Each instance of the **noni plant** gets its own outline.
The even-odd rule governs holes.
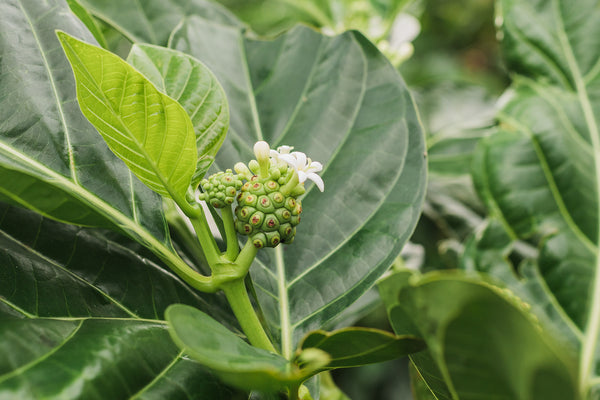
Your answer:
[[[411,96],[397,72],[366,38],[356,31],[329,37],[300,26],[273,40],[259,41],[231,13],[216,3],[198,0],[181,5],[177,1],[147,0],[140,9],[128,2],[7,0],[0,4],[0,199],[2,203],[0,245],[0,397],[25,399],[186,398],[318,398],[322,392],[339,393],[327,371],[391,359],[423,349],[424,341],[412,335],[396,335],[376,329],[348,327],[356,316],[346,312],[388,269],[416,225],[424,195],[425,179],[424,139]],[[113,51],[123,52],[117,32],[133,43],[125,61]]]

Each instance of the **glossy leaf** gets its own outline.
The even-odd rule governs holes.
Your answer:
[[[196,144],[198,155],[198,164],[194,176],[194,182],[198,182],[204,175],[212,163],[225,138],[229,124],[229,110],[225,92],[212,72],[200,62],[189,55],[173,50],[151,45],[133,45],[127,61],[146,76],[159,90],[179,102],[191,118],[196,137]]]
[[[187,17],[194,15],[199,15],[218,23],[233,26],[241,26],[240,22],[226,9],[217,3],[209,0],[144,0],[143,4],[138,1],[131,1],[123,2],[119,0],[79,0],[81,4],[95,16],[118,30],[133,42],[156,44],[162,46],[166,45],[172,31],[175,27],[184,22]]]
[[[351,32],[335,37],[325,37],[307,28],[297,28],[273,41],[256,41],[245,38],[240,30],[191,17],[173,35],[171,45],[199,59],[213,70],[227,93],[231,110],[230,132],[215,162],[220,169],[230,168],[240,160],[248,161],[253,158],[252,147],[257,140],[264,139],[274,148],[284,144],[292,146],[324,164],[325,193],[321,193],[309,185],[302,201],[304,211],[293,246],[280,246],[273,251],[261,251],[251,271],[259,299],[275,335],[283,344],[283,354],[289,355],[305,333],[321,327],[368,290],[396,257],[414,227],[423,200],[425,169],[423,136],[410,95],[397,73],[382,55],[358,33]]]
[[[592,40],[599,33],[600,11],[595,1],[541,1],[525,2],[503,0],[499,2],[502,42],[508,65],[514,76],[512,87],[505,97],[498,117],[500,124],[496,132],[482,142],[475,159],[474,176],[477,187],[492,216],[503,229],[509,246],[518,241],[527,241],[539,248],[539,254],[519,266],[518,273],[523,282],[515,284],[516,278],[494,267],[494,275],[526,301],[532,301],[532,310],[543,323],[544,329],[563,342],[563,346],[577,355],[579,396],[585,397],[598,390],[600,367],[598,347],[600,328],[600,267],[598,256],[600,157],[600,98],[599,49]]]
[[[141,74],[117,56],[105,50],[78,40],[60,31],[58,35],[75,74],[78,102],[83,113],[96,128],[116,155],[121,158],[136,176],[151,189],[164,196],[171,197],[179,204],[185,202],[185,196],[196,167],[197,155],[193,126],[185,110],[173,99],[160,92]]]
[[[475,279],[469,279],[457,274],[430,273],[419,279],[411,279],[408,285],[399,291],[398,302],[421,333],[454,399],[478,399],[494,397],[512,399],[579,399],[576,372],[576,360],[542,329],[538,321],[528,310],[528,306],[511,293]]]
[[[3,355],[0,359],[0,398],[29,399],[47,398],[51,399],[74,398],[99,399],[145,398],[202,399],[205,395],[218,399],[230,399],[234,393],[196,363],[185,358],[169,338],[163,315],[165,308],[173,302],[183,302],[208,311],[225,323],[231,323],[232,319],[219,297],[195,293],[179,279],[155,262],[129,249],[130,242],[117,242],[107,238],[102,232],[54,222],[28,211],[2,205],[0,210],[0,347]]]
[[[225,381],[239,387],[251,390],[261,390],[272,392],[284,389],[288,384],[302,381],[322,365],[313,365],[311,370],[288,369],[289,363],[286,359],[279,355],[250,345],[206,314],[190,306],[176,304],[170,306],[166,312],[166,317],[169,324],[169,331],[173,339],[184,351],[203,365],[208,366]]]
[[[397,336],[385,331],[370,328],[352,327],[331,332],[317,331],[309,333],[300,344],[300,349],[316,348],[325,352],[332,358],[326,369],[353,367],[392,360],[424,349],[424,342],[415,336]]]
[[[69,223],[109,227],[123,232],[165,257],[171,257],[172,250],[161,206],[160,197],[148,189],[132,175],[126,166],[110,152],[102,138],[81,113],[75,97],[75,84],[68,62],[55,35],[55,29],[61,29],[93,42],[93,37],[75,17],[63,1],[55,0],[46,2],[9,0],[0,3],[0,34],[2,45],[0,49],[3,67],[0,77],[0,175],[0,200],[32,209],[46,216]]]

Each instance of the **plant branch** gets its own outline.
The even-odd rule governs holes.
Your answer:
[[[237,234],[234,223],[233,214],[231,206],[227,206],[223,208],[221,214],[224,226],[226,239],[226,251],[225,256],[228,260],[232,261],[236,259],[239,254],[239,247],[237,238]]]

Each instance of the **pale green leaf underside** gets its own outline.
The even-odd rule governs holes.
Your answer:
[[[418,280],[413,279],[408,286],[399,290],[398,303],[421,332],[451,394],[453,399],[468,400],[495,398],[501,399],[556,400],[577,398],[577,388],[575,360],[564,355],[558,344],[541,329],[538,322],[518,299],[491,285],[456,275],[430,274]],[[419,366],[419,355],[415,356],[416,365]]]
[[[302,200],[304,210],[294,244],[271,251],[262,251],[251,271],[260,300],[270,325],[282,343],[283,354],[289,356],[296,342],[308,331],[320,328],[363,294],[388,267],[412,231],[422,203],[425,181],[424,142],[412,100],[400,77],[374,47],[358,34],[348,33],[335,37],[326,37],[306,28],[297,28],[272,41],[256,41],[245,38],[240,30],[191,16],[171,37],[170,47],[189,53],[211,68],[225,89],[231,109],[231,128],[215,163],[222,169],[230,168],[237,162],[253,159],[252,146],[258,140],[265,140],[274,148],[284,144],[292,146],[324,164],[325,193],[321,193],[307,182],[307,193]]]
[[[114,153],[123,160],[136,176],[151,189],[164,196],[168,196],[179,202],[185,201],[185,195],[190,184],[196,165],[197,154],[192,124],[184,109],[174,100],[159,91],[141,74],[118,57],[107,51],[80,41],[59,31],[58,35],[72,66],[76,77],[78,100],[83,113],[98,130]]]

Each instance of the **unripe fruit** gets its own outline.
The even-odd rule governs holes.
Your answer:
[[[235,210],[236,220],[235,225],[238,232],[243,235],[247,235],[255,247],[259,248],[266,247],[275,247],[280,243],[292,243],[296,232],[295,226],[301,221],[299,215],[302,211],[300,201],[291,196],[286,196],[279,191],[280,185],[276,180],[270,179],[260,182],[255,175],[251,180],[243,185],[237,197],[238,205]]]
[[[210,176],[208,179],[204,179],[200,182],[204,192],[199,195],[200,200],[204,200],[209,204],[216,208],[220,208],[231,205],[235,200],[238,190],[240,190],[242,186],[242,181],[240,177],[236,175],[234,175],[230,169],[229,169],[224,172],[219,172]]]

